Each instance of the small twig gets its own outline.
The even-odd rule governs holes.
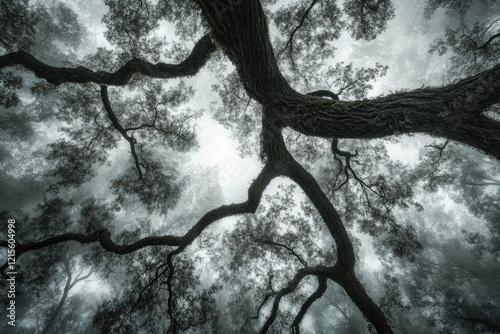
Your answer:
[[[431,147],[439,150],[439,157],[442,158],[442,155],[444,150],[450,141],[451,140],[446,140],[444,144],[440,146],[436,145],[427,145],[424,147]]]
[[[289,253],[291,255],[297,258],[300,263],[305,267],[309,267],[307,262],[304,260],[302,256],[297,253],[294,249],[284,244],[279,243],[266,238],[259,238],[255,237],[252,233],[252,238],[256,241],[261,243],[279,247],[286,249]]]
[[[101,85],[101,95],[103,103],[109,119],[110,119],[114,127],[119,131],[123,138],[127,140],[130,145],[131,153],[135,162],[135,165],[138,171],[140,180],[145,182],[141,168],[141,164],[139,163],[139,159],[136,152],[135,145],[137,144],[137,140],[132,136],[134,135],[129,136],[126,129],[122,127],[112,109],[109,99],[106,85]]]
[[[295,67],[294,65],[292,53],[293,51],[293,38],[296,32],[301,28],[304,23],[306,18],[310,11],[313,7],[318,1],[319,0],[313,0],[312,2],[302,17],[300,22],[298,26],[293,30],[284,48],[277,53],[276,58],[278,58],[287,48],[289,45],[289,52],[290,58],[292,62],[292,66]]]

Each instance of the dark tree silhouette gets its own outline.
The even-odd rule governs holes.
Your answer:
[[[33,210],[28,200],[2,212],[2,222],[15,217],[21,227],[17,232],[16,255],[21,266],[20,299],[27,303],[29,291],[39,291],[53,279],[62,285],[62,298],[45,303],[37,294],[39,306],[25,306],[23,326],[47,333],[62,330],[109,333],[212,332],[302,332],[307,314],[315,314],[318,331],[354,332],[367,329],[378,333],[411,332],[498,331],[499,292],[488,272],[498,272],[499,239],[500,123],[498,116],[500,85],[498,3],[485,1],[491,10],[487,21],[470,24],[466,14],[476,8],[468,1],[429,1],[425,14],[430,18],[438,7],[456,8],[461,21],[433,43],[430,52],[453,52],[449,83],[438,87],[424,87],[366,99],[371,80],[385,75],[389,67],[376,63],[373,68],[354,68],[352,64],[329,62],[337,39],[345,29],[353,39],[372,41],[385,31],[396,10],[390,0],[314,1],[202,0],[183,2],[132,0],[106,0],[105,36],[114,48],[102,49],[81,58],[76,50],[87,34],[77,15],[65,4],[37,5],[21,0],[1,3],[0,102],[2,106],[2,168],[20,165],[21,153],[7,148],[10,142],[44,146],[32,159],[34,167],[1,177],[4,184],[27,184],[46,201]],[[198,148],[197,123],[203,112],[189,105],[195,93],[188,80],[206,70],[215,72],[221,82],[211,88],[221,99],[212,117],[235,132],[242,155],[260,155],[261,170],[249,186],[246,200],[217,206],[220,188],[208,182],[217,178],[210,170],[184,170],[182,154]],[[480,231],[462,229],[459,240],[436,241],[440,235],[419,216],[424,207],[419,200],[445,189],[471,216],[485,224]],[[411,167],[390,159],[382,138],[418,133],[443,139],[422,147],[421,159]],[[88,276],[110,285],[110,297],[103,301],[75,297],[70,304],[70,289]],[[371,241],[383,268],[377,284],[358,268],[360,246]],[[100,303],[86,326],[78,324],[75,312],[62,312],[68,303],[79,309]],[[179,42],[167,43],[157,32],[165,22],[173,26]],[[45,254],[45,261],[61,264],[62,271],[41,270],[34,254]],[[273,180],[286,178],[296,185],[280,185],[275,196],[264,194]],[[237,216],[239,221],[224,232],[216,230],[216,221]],[[32,106],[21,103],[22,88],[31,85]],[[221,63],[227,57],[236,71],[229,74]],[[39,134],[50,126],[58,127],[58,135]],[[319,316],[315,305],[322,305],[331,318]],[[455,242],[468,256],[452,254]],[[468,287],[471,279],[478,279],[477,292]],[[74,255],[74,262],[59,253],[64,249]],[[140,216],[132,227],[127,218]],[[213,259],[204,269],[204,257]],[[198,189],[188,193],[197,179]],[[158,220],[174,222],[159,226]],[[30,263],[35,276],[28,276]],[[9,247],[5,238],[0,247]]]

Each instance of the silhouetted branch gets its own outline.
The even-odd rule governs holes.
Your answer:
[[[260,333],[266,333],[275,320],[277,315],[278,310],[281,299],[286,295],[294,291],[303,278],[310,275],[324,276],[329,274],[333,267],[317,266],[313,267],[303,268],[297,271],[293,279],[289,281],[287,285],[278,291],[268,294],[269,296],[264,300],[267,300],[270,296],[275,295],[276,296],[274,300],[272,309],[268,319],[263,326],[260,331]],[[260,304],[262,308],[264,302]]]
[[[167,259],[167,263],[169,270],[166,283],[167,285],[168,294],[167,305],[168,305],[167,309],[167,313],[169,316],[171,322],[169,328],[169,333],[170,331],[174,334],[178,333],[177,332],[177,328],[179,324],[174,315],[173,305],[174,297],[174,293],[172,287],[172,281],[174,272],[173,257],[175,255],[180,251],[178,248],[176,253],[172,252],[168,254]]]
[[[333,280],[342,286],[360,310],[376,328],[379,333],[393,333],[385,316],[378,305],[370,298],[354,273],[355,261],[355,255],[353,245],[338,213],[313,176],[300,165],[290,154],[286,148],[280,129],[275,127],[279,122],[264,108],[264,116],[262,129],[263,147],[269,162],[275,162],[277,170],[281,175],[288,177],[293,181],[297,183],[311,201],[321,217],[335,242],[337,251],[337,261],[333,267],[312,268],[310,267],[302,269],[297,272],[296,277],[300,281],[301,275],[305,273],[321,275]],[[284,294],[294,289],[294,280],[276,296],[273,309],[277,309],[279,301]],[[267,329],[272,323],[277,314],[273,313],[266,323]]]
[[[141,301],[143,293],[147,290],[151,288],[154,284],[156,282],[161,278],[162,278],[165,273],[168,270],[167,263],[156,268],[155,272],[155,276],[151,279],[149,283],[144,286],[138,293],[136,301],[133,306],[131,306],[123,317],[122,319],[119,327],[123,326],[122,325],[132,313],[139,304]]]
[[[436,145],[427,145],[424,147],[431,147],[436,149],[439,150],[439,156],[441,159],[444,150],[450,141],[451,140],[446,140],[444,144],[440,146]]]
[[[276,291],[272,291],[268,293],[264,296],[264,298],[262,302],[261,302],[257,308],[256,314],[257,315],[251,318],[258,319],[259,317],[259,315],[261,310],[269,299],[271,297],[277,295],[278,292]]]
[[[339,171],[335,177],[335,184],[343,171],[346,177],[344,181],[338,186],[332,191],[334,192],[340,190],[343,186],[349,182],[349,171],[352,171],[350,164],[350,158],[355,156],[359,153],[357,151],[353,154],[349,152],[340,150],[338,147],[338,139],[334,138],[331,144],[331,150],[333,154],[335,159],[339,165]],[[346,164],[344,168],[342,160],[337,156],[341,156],[345,158]]]
[[[141,164],[139,160],[138,156],[136,152],[135,145],[137,144],[137,140],[133,136],[129,136],[126,129],[122,127],[113,111],[108,97],[107,86],[101,84],[101,95],[103,103],[109,119],[110,119],[114,127],[119,131],[123,138],[127,140],[130,145],[131,153],[135,162],[136,169],[138,170],[140,180],[144,181],[143,174],[141,168]]]
[[[291,255],[298,259],[298,260],[304,267],[308,267],[308,266],[307,262],[303,259],[303,257],[298,254],[294,249],[284,244],[279,243],[271,240],[270,239],[261,237],[262,238],[258,238],[253,235],[252,236],[254,240],[263,244],[266,244],[279,247],[286,249],[289,253]]]
[[[493,35],[482,45],[476,48],[479,50],[479,49],[483,49],[487,47],[492,41],[499,37],[500,37],[500,33],[496,33],[498,34]]]
[[[285,287],[278,291],[274,300],[271,312],[268,319],[260,330],[260,334],[267,333],[271,325],[272,325],[276,318],[280,302],[283,297],[288,294],[294,291],[297,287],[300,282],[307,274],[304,270],[299,270],[291,281]]]
[[[335,137],[334,139],[332,139],[331,149],[335,159],[340,165],[341,169],[337,175],[336,178],[337,181],[339,176],[342,171],[342,161],[336,156],[339,155],[345,158],[345,167],[343,170],[347,178],[337,187],[333,191],[333,192],[337,191],[347,184],[349,180],[349,175],[351,174],[355,180],[359,183],[362,188],[363,192],[368,203],[370,206],[370,200],[367,193],[367,189],[379,197],[387,201],[387,197],[382,193],[374,189],[374,186],[365,183],[363,179],[360,178],[351,166],[350,161],[351,158],[357,156],[358,152],[357,149],[354,154],[347,151],[343,151],[338,148],[338,141]]]
[[[318,277],[318,285],[317,289],[313,292],[303,304],[300,310],[296,316],[292,324],[292,333],[296,334],[300,334],[300,324],[304,316],[312,304],[317,300],[321,298],[326,290],[327,286],[327,279],[324,277]]]
[[[20,65],[27,69],[32,71],[37,77],[45,79],[50,83],[57,85],[70,82],[77,83],[84,83],[93,82],[102,85],[122,86],[127,84],[135,74],[142,74],[154,78],[175,78],[185,76],[191,76],[197,73],[204,65],[216,48],[209,35],[205,35],[195,45],[191,53],[185,60],[180,63],[175,65],[162,63],[153,64],[137,58],[130,60],[116,71],[111,73],[104,71],[93,71],[85,67],[81,66],[73,68],[63,67],[54,67],[46,64],[40,61],[30,54],[23,51],[17,51],[0,56],[0,69],[11,66]]]
[[[287,49],[288,45],[289,47],[289,52],[290,58],[293,65],[293,58],[292,54],[293,50],[293,38],[295,34],[302,26],[310,11],[318,1],[319,0],[313,0],[309,7],[308,7],[303,15],[299,24],[292,32],[284,48],[277,53],[276,58]]]
[[[50,246],[69,241],[74,241],[84,244],[95,242],[99,242],[102,247],[106,250],[118,254],[129,254],[145,247],[154,246],[177,246],[182,249],[190,244],[210,225],[214,222],[230,216],[247,213],[254,213],[258,206],[263,192],[271,180],[277,175],[275,170],[270,164],[266,164],[256,179],[253,181],[248,190],[248,197],[247,201],[237,204],[223,205],[206,213],[184,236],[173,236],[171,235],[146,237],[127,245],[120,245],[115,243],[111,238],[110,232],[106,229],[102,229],[89,234],[68,233],[48,238],[44,240],[25,243],[16,243],[16,256],[18,257],[25,252],[44,248]],[[8,247],[7,240],[0,240],[0,247]]]
[[[357,83],[371,78],[368,76],[363,76],[365,77],[360,77],[353,81],[347,85],[340,88],[338,92],[338,95],[340,95],[345,91],[350,91],[348,90],[356,84]]]
[[[347,151],[343,151],[338,148],[338,139],[334,138],[332,140],[331,149],[333,154],[342,156],[346,158],[346,164],[349,164],[350,158],[353,157],[357,156],[358,152],[356,149],[356,152],[354,154]]]

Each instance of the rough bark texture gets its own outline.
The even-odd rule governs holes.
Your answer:
[[[237,68],[241,80],[248,94],[280,118],[281,126],[289,126],[307,135],[335,138],[376,138],[407,133],[425,133],[450,139],[472,146],[500,160],[500,123],[483,115],[486,108],[500,102],[500,65],[477,75],[444,87],[420,89],[391,95],[375,99],[359,101],[332,101],[314,96],[300,94],[292,89],[283,77],[276,62],[269,36],[266,18],[258,0],[241,1],[237,0],[206,1],[198,0],[211,30],[212,36]],[[195,46],[190,56],[179,64],[152,64],[139,59],[132,59],[115,72],[93,71],[84,67],[60,68],[44,64],[28,53],[19,51],[0,56],[0,69],[9,66],[20,65],[56,85],[67,82],[83,83],[90,82],[106,85],[125,85],[135,73],[157,78],[169,78],[193,75],[203,66],[216,47],[209,36],[204,36]]]
[[[267,22],[258,0],[244,1],[221,12],[213,2],[199,0],[214,37],[234,64],[249,95],[265,106],[272,113],[278,117],[283,126],[289,126],[307,135],[343,138],[375,138],[406,133],[424,133],[449,138],[477,148],[488,154],[500,159],[500,123],[481,114],[487,107],[500,102],[500,65],[475,76],[445,87],[420,89],[391,95],[376,99],[360,101],[334,101],[301,94],[293,90],[284,79],[278,68],[268,34]]]

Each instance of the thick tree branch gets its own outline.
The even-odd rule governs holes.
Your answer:
[[[118,254],[126,254],[134,252],[145,247],[154,246],[176,246],[183,248],[190,244],[212,223],[229,216],[247,213],[254,213],[258,206],[263,192],[271,180],[277,175],[272,166],[267,164],[249,188],[247,201],[240,203],[221,206],[208,212],[183,236],[170,236],[172,235],[146,237],[128,245],[120,245],[115,243],[111,238],[111,234],[106,228],[87,235],[74,233],[68,233],[52,237],[39,241],[24,243],[16,243],[16,256],[18,257],[25,252],[44,248],[50,246],[69,241],[74,241],[84,244],[95,242],[99,242],[102,247],[106,250]],[[8,247],[7,240],[0,240],[0,247]]]
[[[195,45],[191,53],[185,60],[180,63],[175,65],[162,63],[153,64],[143,60],[135,58],[129,61],[116,71],[111,73],[103,71],[96,72],[82,66],[74,68],[58,67],[54,67],[41,62],[33,56],[23,51],[17,51],[0,56],[0,69],[8,66],[20,65],[27,69],[32,71],[37,77],[45,79],[50,83],[57,85],[70,82],[77,83],[84,83],[93,82],[102,85],[122,86],[128,83],[132,76],[139,73],[153,78],[173,78],[194,75],[202,68],[216,48],[210,37],[205,34]]]
[[[345,290],[360,310],[375,327],[378,333],[393,333],[384,314],[372,299],[368,295],[354,273],[355,259],[354,249],[346,230],[341,221],[340,217],[314,178],[290,156],[287,160],[286,164],[290,168],[284,173],[299,185],[314,205],[323,219],[327,227],[336,243],[338,257],[334,269],[328,277],[341,285]]]
[[[354,251],[350,238],[345,229],[338,214],[329,201],[327,197],[321,189],[314,178],[296,162],[289,160],[287,164],[290,168],[287,174],[293,180],[300,186],[314,205],[323,219],[336,243],[338,256],[337,262],[335,265],[335,269],[329,277],[342,286],[360,310],[376,328],[378,333],[393,333],[384,314],[372,299],[368,295],[354,273],[355,260]]]
[[[304,316],[312,304],[317,300],[321,298],[326,290],[327,286],[327,279],[324,277],[318,277],[318,286],[316,290],[310,295],[301,307],[292,324],[292,333],[296,334],[300,334],[300,324]]]
[[[312,175],[308,172],[291,156],[286,147],[279,127],[280,121],[264,107],[263,129],[262,133],[263,147],[267,160],[275,165],[278,173],[289,178],[298,184],[314,205],[335,242],[337,250],[337,261],[333,267],[327,267],[322,275],[335,281],[343,287],[361,311],[375,327],[378,333],[393,333],[384,314],[376,304],[368,295],[354,273],[355,261],[354,247],[338,213],[333,206]]]
[[[270,297],[274,296],[279,292],[274,291],[270,291],[272,292],[266,294],[263,299],[262,301],[257,308],[256,316],[252,318],[257,319],[259,318],[259,316],[260,312],[266,303],[269,299]]]
[[[221,14],[212,1],[198,0],[214,37],[222,47],[226,54],[235,65],[244,86],[249,95],[278,117],[283,126],[289,126],[304,134],[332,138],[376,138],[407,133],[425,133],[450,139],[472,146],[500,159],[500,122],[481,115],[488,107],[500,102],[500,65],[474,76],[444,87],[419,89],[369,100],[357,101],[331,101],[301,94],[293,90],[283,77],[277,65],[269,38],[269,33],[265,15],[258,0],[244,1]]]
[[[314,205],[325,222],[330,233],[337,244],[338,260],[337,264],[346,269],[354,268],[355,261],[354,250],[349,237],[340,217],[322,190],[317,182],[290,154],[286,148],[281,132],[268,126],[273,122],[269,122],[263,125],[263,133],[264,147],[266,151],[266,155],[270,162],[274,162],[279,173],[284,176],[288,177],[299,185]]]
[[[329,97],[334,100],[339,100],[339,99],[338,95],[328,90],[318,90],[316,91],[310,92],[306,94],[306,95],[322,97]]]
[[[350,298],[356,305],[367,319],[373,324],[379,334],[385,333],[389,334],[393,332],[384,314],[378,305],[373,301],[357,278],[353,270],[351,271],[336,271],[330,278],[342,286]]]
[[[281,300],[284,296],[293,292],[297,287],[301,280],[307,276],[311,275],[324,276],[329,274],[332,268],[323,266],[317,266],[315,267],[303,268],[297,271],[292,280],[287,283],[287,285],[275,293],[268,294],[265,300],[267,300],[268,296],[275,295],[271,312],[267,320],[261,329],[259,333],[267,333],[270,327],[276,319],[279,306]]]
[[[370,100],[353,102],[320,100],[309,100],[299,97],[291,97],[274,111],[283,123],[305,134],[324,137],[351,138],[374,138],[406,133],[425,133],[445,137],[472,146],[500,159],[500,123],[481,114],[490,106],[500,102],[500,65],[492,69],[446,87],[422,89]]]
[[[271,325],[272,325],[276,318],[280,302],[283,297],[288,294],[294,291],[297,287],[300,282],[307,274],[305,270],[299,270],[296,274],[294,278],[283,288],[277,293],[273,303],[271,313],[268,319],[260,330],[260,334],[267,333]]]

